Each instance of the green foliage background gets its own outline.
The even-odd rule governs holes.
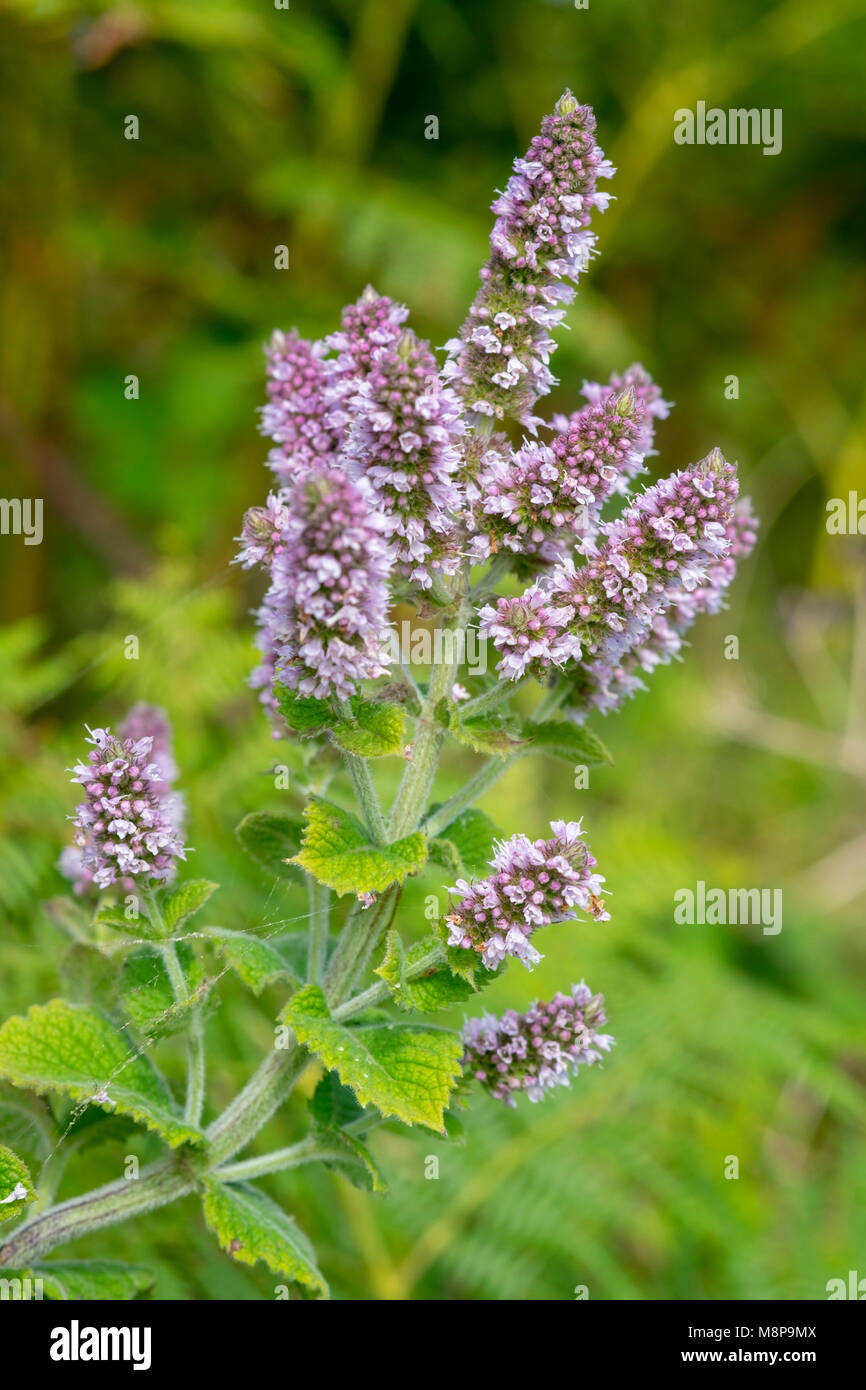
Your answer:
[[[338,1297],[353,1299],[569,1299],[579,1283],[595,1298],[823,1298],[827,1279],[866,1269],[866,1053],[863,1036],[866,728],[866,606],[862,539],[826,534],[824,501],[864,485],[863,61],[866,15],[864,0],[725,0],[571,4],[522,0],[294,0],[286,12],[262,0],[144,0],[134,5],[6,0],[0,6],[3,260],[0,425],[4,496],[44,496],[47,532],[40,548],[2,537],[2,793],[0,1017],[75,986],[63,941],[37,905],[63,886],[54,866],[75,800],[65,771],[81,750],[81,724],[115,722],[136,697],[163,703],[175,723],[198,874],[223,882],[213,915],[235,929],[303,915],[306,903],[245,860],[231,833],[244,812],[286,805],[268,773],[275,751],[246,683],[255,582],[228,567],[241,514],[267,487],[254,411],[262,398],[260,343],[276,324],[322,335],[367,281],[411,304],[415,326],[441,344],[463,318],[485,253],[491,195],[565,85],[597,109],[600,141],[619,169],[595,264],[580,291],[558,358],[554,408],[573,409],[581,381],[642,360],[678,406],[659,433],[660,469],[679,467],[717,443],[740,464],[763,521],[759,550],[737,579],[729,614],[705,622],[684,665],[662,671],[621,716],[597,723],[616,760],[576,791],[568,767],[527,760],[483,803],[505,832],[542,833],[550,816],[582,816],[611,892],[612,923],[551,927],[534,977],[513,966],[477,1007],[521,1006],[583,976],[605,993],[617,1048],[566,1094],[510,1112],[476,1098],[462,1148],[386,1127],[371,1139],[392,1196],[363,1195],[329,1173],[289,1173],[263,1182],[311,1234]],[[190,1200],[61,1252],[127,1258],[155,1269],[159,1298],[272,1298],[273,1279],[221,1255]],[[271,1043],[278,991],[258,1002],[227,980],[209,1026],[212,1102],[225,1104]],[[673,924],[673,893],[698,881],[784,889],[783,932]],[[697,102],[784,110],[784,152],[674,145],[673,112]],[[145,1134],[72,1159],[61,1196],[116,1176],[124,1152],[151,1153]],[[287,1143],[304,1123],[299,1095],[262,1139]],[[405,935],[421,934],[423,893],[416,885],[400,907]],[[454,791],[475,763],[452,754],[441,788]],[[162,1064],[179,1081],[182,1061],[172,1041],[159,1045]],[[124,400],[125,374],[140,376],[141,400]],[[123,660],[124,635],[140,637],[140,660]],[[290,246],[291,270],[274,271],[276,244]],[[122,138],[128,113],[141,119],[138,143]],[[726,635],[740,637],[739,661],[724,660]],[[439,140],[423,138],[427,115],[439,116]],[[440,1158],[439,1180],[424,1179],[429,1154]],[[739,1180],[724,1179],[727,1156],[739,1157]],[[739,400],[723,396],[730,373],[739,376]]]

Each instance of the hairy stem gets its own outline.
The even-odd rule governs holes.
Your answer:
[[[524,753],[524,749],[518,749],[511,753],[503,756],[498,755],[489,759],[467,783],[424,822],[423,827],[428,836],[435,836],[496,783],[499,779]]]
[[[186,1038],[186,1060],[187,1082],[184,1115],[187,1121],[196,1126],[200,1123],[204,1105],[206,1084],[206,1065],[203,1018],[199,1007],[194,1007],[191,1012]],[[167,972],[175,1001],[180,1004],[189,998],[188,985],[177,952],[175,943],[169,940],[158,943],[158,948]],[[151,912],[161,921],[156,899],[152,896],[150,900]]]
[[[530,677],[524,677],[517,681],[500,681],[489,690],[463,704],[462,709],[464,717],[483,713],[510,699],[517,691],[529,683]]]
[[[427,695],[418,719],[410,758],[392,810],[389,829],[391,838],[396,839],[414,830],[427,803],[437,767],[445,731],[434,713],[440,700],[448,698],[457,672],[459,643],[455,640],[451,660],[443,660],[432,669]],[[465,628],[471,608],[468,592],[468,576],[464,573],[462,577],[462,590],[456,613],[449,624],[443,623],[443,631],[457,634]]]
[[[343,1022],[361,1013],[366,1009],[388,1000],[391,994],[391,989],[385,981],[379,981],[332,1010],[332,1016],[335,1021]],[[444,949],[438,944],[421,958],[406,968],[405,978],[409,980],[419,977],[435,966],[443,962],[445,958]]]
[[[394,912],[400,893],[398,884],[384,891],[373,905],[366,910],[356,903],[347,919],[325,975],[323,987],[330,1006],[335,1008],[348,997],[357,981],[361,978],[374,950]]]
[[[187,1047],[187,1089],[185,1105],[185,1119],[195,1127],[200,1124],[204,1107],[206,1088],[206,1059],[203,1015],[199,1006],[192,1010],[186,1039]]]
[[[275,1172],[300,1166],[307,1163],[346,1157],[346,1151],[334,1143],[329,1143],[328,1139],[312,1133],[293,1145],[231,1164],[222,1166],[213,1175],[221,1181],[247,1181]]]
[[[262,1062],[247,1084],[207,1131],[210,1147],[207,1154],[210,1166],[218,1166],[245,1147],[290,1094],[296,1082],[310,1060],[309,1054],[293,1039],[286,1048],[275,1048]]]
[[[368,829],[374,841],[383,846],[387,841],[387,829],[377,792],[366,759],[343,750],[342,754],[345,765],[350,776]],[[337,707],[341,718],[348,722],[354,723],[354,715],[349,701],[337,701]]]
[[[472,588],[471,594],[476,606],[491,593],[510,570],[513,557],[510,553],[501,553],[495,556],[489,568]]]
[[[310,983],[320,983],[323,974],[326,960],[329,931],[330,891],[326,886],[318,882],[311,874],[306,874],[310,917],[308,939],[308,961],[307,978]]]
[[[531,722],[539,723],[545,720],[558,709],[565,699],[568,692],[568,682],[560,679],[551,687],[530,718]]]
[[[13,1267],[24,1266],[54,1247],[99,1228],[143,1213],[173,1201],[193,1191],[196,1185],[195,1177],[181,1168],[173,1157],[160,1161],[142,1170],[137,1180],[125,1179],[117,1180],[80,1197],[73,1198],[46,1211],[15,1232],[0,1249],[0,1266]]]

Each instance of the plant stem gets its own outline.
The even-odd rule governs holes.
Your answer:
[[[187,1122],[197,1126],[200,1122],[205,1099],[206,1071],[203,1021],[199,1007],[193,1007],[190,1012],[189,1025],[186,1035],[187,1083],[184,1115]],[[174,942],[169,940],[158,943],[158,949],[164,963],[176,1003],[184,1003],[189,997],[189,990]]]
[[[387,843],[387,829],[376,789],[366,759],[341,749],[344,762],[349,773],[368,829],[374,841],[381,846]],[[354,722],[354,714],[348,701],[337,701],[337,707],[341,717],[348,722]]]
[[[367,1009],[387,1000],[391,995],[391,989],[385,981],[379,981],[332,1010],[332,1017],[335,1021],[344,1022]],[[405,970],[405,979],[410,980],[418,977],[445,960],[443,946],[437,945]]]
[[[201,1122],[205,1099],[206,1085],[206,1062],[204,1028],[204,1021],[200,1007],[196,1007],[192,1010],[186,1039],[187,1045],[187,1089],[185,1105],[185,1119],[192,1125],[198,1127]]]
[[[433,668],[426,698],[417,722],[416,733],[409,762],[392,809],[389,829],[391,838],[396,839],[412,831],[417,827],[434,779],[445,731],[435,715],[436,707],[441,700],[448,697],[457,672],[459,642],[454,642],[455,652],[451,661],[443,660]],[[443,624],[443,632],[459,633],[466,626],[471,608],[468,592],[468,577],[464,571],[462,578],[463,588],[456,615],[450,624]]]
[[[365,910],[358,904],[354,905],[345,923],[336,948],[326,971],[323,987],[330,1006],[337,1007],[347,998],[356,981],[360,979],[399,899],[400,889],[398,884],[386,889],[372,906]]]
[[[346,1157],[346,1153],[316,1134],[311,1134],[293,1145],[231,1164],[225,1165],[214,1172],[213,1176],[221,1181],[248,1181],[270,1173],[333,1157]]]
[[[310,919],[308,937],[308,961],[307,978],[310,983],[319,983],[323,975],[327,954],[329,932],[330,890],[308,873],[307,880]]]
[[[471,595],[476,605],[494,589],[510,570],[513,557],[510,553],[501,553],[495,556],[488,570],[471,589]]]
[[[550,688],[544,698],[530,717],[530,722],[541,723],[554,713],[564,700],[568,691],[568,685],[566,681],[560,680]]]
[[[207,1154],[210,1167],[218,1166],[245,1147],[287,1097],[310,1060],[309,1055],[297,1042],[292,1041],[286,1049],[274,1049],[262,1062],[247,1084],[206,1132],[210,1145]]]
[[[491,757],[467,783],[424,822],[423,827],[429,837],[435,836],[496,783],[499,779],[524,753],[524,749],[518,749],[508,755]]]
[[[499,682],[489,690],[463,704],[462,711],[464,717],[482,713],[509,699],[520,689],[529,683],[530,677],[524,677],[516,682],[504,681]]]
[[[175,1002],[182,1003],[189,997],[188,986],[180,964],[175,945],[173,941],[158,942],[158,949],[166,969],[171,984]]]
[[[59,1245],[106,1225],[135,1216],[171,1202],[193,1191],[196,1186],[195,1176],[181,1168],[173,1157],[144,1168],[137,1179],[120,1179],[49,1209],[15,1231],[0,1249],[0,1267],[24,1267],[38,1256]]]

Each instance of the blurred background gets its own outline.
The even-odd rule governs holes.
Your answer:
[[[290,884],[274,886],[240,851],[232,829],[249,809],[283,810],[293,799],[268,776],[276,747],[248,689],[256,580],[229,567],[242,512],[268,490],[256,410],[263,400],[262,342],[275,325],[321,336],[368,282],[411,305],[414,327],[440,345],[462,321],[486,253],[491,198],[565,86],[596,108],[600,142],[617,166],[613,205],[596,223],[601,254],[582,284],[558,352],[552,409],[576,409],[580,384],[642,360],[677,407],[659,430],[657,469],[670,472],[719,445],[738,462],[763,524],[759,546],[736,580],[728,613],[703,622],[684,664],[661,671],[621,715],[594,722],[616,759],[577,791],[568,766],[527,759],[483,803],[504,832],[544,833],[550,816],[582,817],[611,893],[611,923],[550,927],[534,977],[513,965],[476,1008],[522,1007],[582,977],[606,995],[615,1052],[555,1098],[511,1111],[476,1097],[461,1146],[386,1127],[370,1139],[392,1194],[374,1198],[330,1174],[299,1171],[264,1180],[314,1240],[337,1298],[560,1301],[585,1284],[591,1299],[824,1299],[827,1280],[866,1270],[866,1045],[864,1029],[866,858],[866,593],[863,538],[826,532],[826,500],[865,490],[864,0],[591,2],[583,11],[562,0],[345,0],[169,0],[124,4],[5,0],[0,5],[0,215],[3,243],[0,427],[3,496],[45,498],[44,543],[0,537],[3,633],[0,639],[1,1017],[78,987],[65,942],[39,905],[64,889],[55,867],[76,799],[67,770],[83,749],[83,724],[116,723],[136,698],[162,703],[174,722],[198,874],[224,883],[214,909],[223,926],[253,929],[306,908]],[[57,1253],[133,1259],[154,1269],[158,1298],[273,1298],[273,1278],[221,1255],[190,1200]],[[212,1103],[224,1105],[270,1045],[278,990],[257,1001],[226,978],[209,1025]],[[675,145],[673,111],[696,104],[783,109],[783,150]],[[675,925],[672,895],[702,879],[710,886],[782,888],[784,929]],[[71,1159],[61,1197],[116,1176],[124,1152],[153,1153],[140,1133]],[[305,1124],[303,1092],[269,1126],[262,1145],[286,1144]],[[405,936],[424,933],[419,885],[400,909]],[[446,764],[441,793],[456,790],[476,761],[458,752]],[[158,1056],[175,1081],[183,1060],[169,1039]],[[124,637],[139,636],[139,660],[124,659]],[[290,269],[273,268],[277,245],[290,247]],[[427,1155],[440,1158],[439,1180],[424,1179]],[[139,117],[139,139],[123,138],[128,115]],[[739,659],[724,659],[728,636],[739,637]],[[382,762],[383,787],[400,771]]]

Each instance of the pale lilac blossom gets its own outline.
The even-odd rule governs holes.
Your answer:
[[[568,1085],[581,1066],[599,1061],[614,1043],[613,1037],[598,1031],[607,1022],[602,995],[593,995],[583,981],[567,994],[557,994],[549,1003],[537,1002],[524,1013],[508,1010],[500,1019],[490,1014],[468,1021],[462,1035],[465,1051],[463,1061],[464,1078],[479,1084],[494,1098],[514,1107],[518,1095],[525,1093],[531,1102],[539,1102],[552,1088]]]
[[[516,159],[506,189],[491,205],[497,218],[491,235],[491,256],[481,273],[482,284],[459,336],[448,343],[449,358],[445,370],[470,412],[489,417],[514,416],[533,432],[538,421],[531,411],[536,399],[549,391],[554,380],[548,364],[556,343],[549,334],[561,324],[575,291],[565,281],[576,282],[594,253],[595,237],[589,230],[593,209],[605,210],[610,196],[596,190],[597,179],[611,177],[615,171],[595,142],[595,116],[566,90],[532,142],[525,158]]]
[[[552,838],[532,841],[521,833],[497,844],[491,866],[496,872],[477,883],[459,879],[450,892],[461,895],[458,904],[447,916],[448,945],[478,952],[487,969],[495,969],[510,955],[531,967],[542,958],[530,939],[539,927],[576,917],[579,910],[600,921],[610,919],[601,899],[604,878],[596,872],[596,861],[584,840],[580,822],[551,821]]]

